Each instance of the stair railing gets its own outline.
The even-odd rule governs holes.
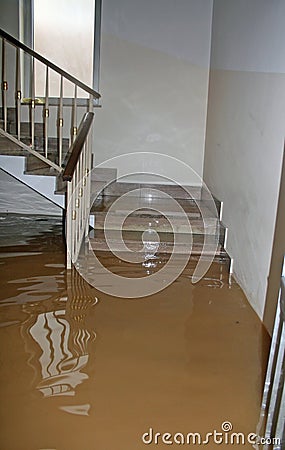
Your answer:
[[[274,326],[265,382],[262,401],[260,418],[257,430],[257,435],[264,435],[265,439],[263,444],[260,448],[267,449],[281,450],[285,448],[285,259],[284,257],[283,274],[281,281],[279,297],[277,306]]]
[[[87,111],[92,111],[94,106],[98,106],[100,94],[19,41],[0,28],[0,37],[2,41],[1,73],[2,105],[2,116],[3,126],[0,130],[0,134],[46,163],[58,172],[62,171],[61,167],[70,146],[75,140],[77,134],[78,126],[84,111],[79,114],[78,107],[85,106]],[[36,60],[45,66],[45,96],[41,98],[36,97],[35,90],[35,64]],[[23,98],[22,85],[23,59],[30,59],[30,98]],[[23,136],[21,132],[21,125],[23,109],[29,107],[29,121],[30,131],[29,136]],[[59,77],[59,97],[50,97],[50,80],[52,71]],[[12,133],[9,127],[9,108],[13,108],[16,112],[16,129]],[[74,85],[74,95],[70,98],[64,98],[64,85],[66,81]],[[43,131],[43,135],[40,140],[36,133],[36,122],[40,121]],[[78,94],[80,88],[88,98],[79,102]],[[51,123],[51,107],[55,107],[57,111],[55,120]],[[42,108],[42,115],[38,114],[38,108]],[[9,47],[14,48],[14,57],[11,51]],[[71,113],[66,109],[71,107]],[[57,148],[53,149],[55,141]],[[13,86],[11,91],[9,85]]]
[[[89,222],[90,198],[91,179],[92,157],[92,138],[91,127],[94,116],[94,113],[88,111],[85,115],[79,127],[77,136],[71,147],[70,155],[62,176],[63,180],[67,182],[66,226],[66,231],[67,259],[66,263],[67,269],[71,269],[72,265],[76,263],[85,234],[88,234]]]
[[[67,268],[70,269],[72,265],[76,263],[84,236],[89,227],[89,215],[92,157],[92,126],[94,115],[93,110],[94,106],[99,106],[98,102],[100,94],[8,34],[0,28],[0,38],[2,42],[2,59],[0,57],[2,82],[2,115],[3,129],[0,125],[0,134],[16,144],[54,169],[58,175],[58,181],[67,182],[66,199],[66,231],[67,253]],[[31,97],[27,99],[23,98],[21,87],[22,61],[23,57],[30,58],[31,74],[30,91]],[[45,98],[36,98],[35,93],[35,60],[45,65]],[[22,136],[21,130],[22,116],[22,109],[29,107],[29,119],[30,132],[28,137]],[[50,97],[50,76],[52,71],[59,75],[59,97]],[[38,125],[39,115],[36,110],[42,106],[42,113],[40,125],[43,131],[42,146],[38,143],[35,124]],[[66,80],[74,85],[74,95],[70,98],[64,98],[64,84]],[[16,130],[10,130],[9,115],[9,107],[16,111]],[[50,122],[51,114],[51,107],[56,107],[55,122],[52,127]],[[88,94],[88,98],[78,99],[78,93],[79,89]],[[15,81],[15,86],[12,97],[8,97],[9,87]],[[55,150],[50,146],[50,140],[56,138],[57,146]],[[7,51],[8,44],[14,50],[15,54],[11,65],[11,50]],[[68,127],[64,123],[69,116]],[[64,139],[68,141],[68,145],[64,146]]]

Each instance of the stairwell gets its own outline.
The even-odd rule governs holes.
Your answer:
[[[144,233],[151,234],[156,254],[170,255],[174,252],[181,255],[189,253],[189,241],[193,242],[190,255],[193,261],[209,257],[230,267],[230,259],[225,249],[227,232],[222,223],[222,204],[215,200],[215,210],[203,196],[203,188],[162,184],[133,183],[117,180],[117,168],[92,168],[91,148],[92,142],[85,149],[87,134],[83,137],[82,130],[86,121],[83,115],[85,110],[89,111],[98,106],[99,94],[92,90],[58,68],[1,30],[2,44],[2,104],[0,110],[0,162],[3,169],[50,200],[64,208],[69,202],[73,202],[67,215],[67,245],[71,253],[71,261],[66,262],[69,269],[77,260],[85,235],[89,233],[89,244],[93,251],[100,255],[112,251],[123,258],[125,252],[142,253],[143,247]],[[20,51],[28,53],[31,58],[36,58],[46,65],[46,93],[45,98],[36,99],[33,84],[31,98],[23,99],[20,87]],[[9,79],[9,68],[6,63],[5,54],[7,43],[15,48],[17,71],[14,106],[7,94],[9,86],[13,86],[13,80]],[[55,70],[59,75],[60,95],[59,99],[50,99],[48,86],[50,70]],[[64,78],[75,83],[74,99],[64,99]],[[90,98],[78,105],[77,91],[81,87],[90,93]],[[87,120],[92,123],[93,116]],[[176,244],[175,237],[180,236]]]

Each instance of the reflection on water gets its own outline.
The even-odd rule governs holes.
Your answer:
[[[89,377],[83,370],[88,363],[89,358],[88,345],[95,340],[96,334],[94,330],[87,327],[86,318],[90,308],[96,304],[98,299],[89,294],[88,286],[84,286],[83,281],[76,272],[72,272],[67,278],[67,297],[61,296],[61,301],[66,308],[54,311],[47,311],[34,315],[30,312],[30,318],[22,325],[22,333],[26,349],[33,348],[35,342],[38,347],[36,352],[39,356],[37,360],[33,357],[34,365],[38,364],[40,368],[37,374],[37,378],[41,378],[36,387],[45,397],[58,396],[74,396],[77,386]],[[64,409],[75,414],[87,414],[91,405],[83,406],[73,405]],[[31,337],[34,342],[30,342]]]
[[[4,450],[142,450],[146,448],[140,437],[151,427],[158,432],[207,432],[215,428],[220,429],[221,422],[228,420],[233,423],[234,431],[254,432],[258,418],[268,340],[267,334],[236,283],[229,284],[227,268],[224,264],[213,264],[203,280],[193,286],[190,277],[196,262],[191,261],[181,276],[168,288],[152,296],[132,301],[105,295],[89,285],[74,271],[68,274],[64,267],[64,245],[58,220],[35,221],[21,217],[16,220],[17,228],[5,231],[1,239],[0,342],[0,411],[1,419],[0,448]],[[140,276],[149,269],[141,264],[133,265],[124,263],[103,252],[100,259],[113,272],[127,276]],[[14,220],[6,218],[8,229]],[[182,446],[172,445],[174,449]]]
[[[83,354],[75,357],[68,347],[68,340],[70,332],[69,322],[64,319],[65,315],[65,310],[40,314],[37,318],[36,323],[30,328],[29,332],[34,340],[39,346],[41,350],[41,355],[39,359],[41,367],[41,372],[42,380],[37,387],[45,396],[62,395],[75,395],[74,388],[84,380],[88,375],[79,372],[88,363],[88,354]]]
[[[39,276],[24,278],[17,279],[9,281],[10,284],[18,285],[17,291],[17,295],[9,297],[2,304],[2,306],[6,304],[26,304],[35,301],[35,297],[39,301],[44,300],[49,298],[51,293],[57,294],[59,290],[63,287],[64,283],[64,276],[61,274],[54,276]]]
[[[46,237],[43,242],[45,248],[51,240],[55,244],[55,239],[53,238],[61,233],[62,225],[62,221],[61,217],[37,216],[29,216],[13,214],[0,214],[0,247],[12,246],[21,245],[19,246],[28,245],[31,241],[35,241],[35,237]],[[39,249],[42,246],[38,245]]]

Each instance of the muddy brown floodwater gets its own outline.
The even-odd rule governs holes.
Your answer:
[[[171,286],[152,296],[136,300],[110,297],[90,286],[75,272],[67,273],[64,266],[64,249],[60,219],[2,216],[1,221],[1,263],[0,343],[1,349],[0,372],[1,400],[0,450],[140,450],[148,448],[184,448],[203,447],[198,442],[199,436],[188,435],[188,439],[197,439],[196,445],[186,442],[187,433],[200,433],[201,439],[214,430],[221,432],[222,423],[226,421],[232,423],[233,431],[246,434],[256,431],[269,339],[261,323],[249,305],[242,291],[236,283],[228,283],[227,267],[215,262],[204,279],[194,286],[191,282],[187,268]],[[220,446],[211,441],[204,448],[253,448],[247,441],[243,446],[226,444],[226,430]],[[116,260],[106,253],[101,259],[116,272]],[[134,275],[142,271],[142,266],[126,267]],[[122,264],[118,268],[122,274]]]

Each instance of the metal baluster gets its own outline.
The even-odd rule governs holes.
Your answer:
[[[92,160],[92,148],[93,130],[93,126],[92,124],[88,134],[85,148],[86,154],[86,167],[85,172],[86,178],[85,203],[86,219],[85,238],[87,239],[89,232],[89,217],[90,209],[91,187],[91,182]],[[94,106],[94,98],[90,93],[89,100],[89,112],[93,112]]]
[[[76,262],[76,257],[78,245],[79,236],[78,233],[78,227],[79,215],[78,208],[79,204],[78,193],[78,163],[74,174],[74,189],[75,209],[75,221],[74,240],[74,257]]]
[[[276,437],[276,430],[278,422],[278,418],[280,410],[282,395],[284,387],[284,381],[285,359],[285,334],[284,323],[281,323],[281,332],[279,341],[276,344],[277,355],[277,359],[273,377],[271,394],[268,409],[267,421],[265,431],[265,437],[267,438]],[[265,449],[269,449],[270,447],[267,443],[264,447]]]
[[[71,201],[72,217],[72,222],[71,241],[71,247],[70,245],[71,251],[71,260],[73,264],[74,262],[75,247],[76,241],[75,243],[76,231],[76,217],[75,198],[76,194],[75,191],[76,187],[75,172],[71,182],[72,188],[72,193],[71,191],[72,197]]]
[[[45,142],[45,156],[47,159],[48,155],[48,134],[49,114],[49,69],[47,65],[46,70],[46,76],[45,95],[45,99],[44,118],[44,124]]]
[[[76,237],[77,242],[76,255],[76,260],[78,255],[79,249],[80,237],[81,217],[81,200],[79,195],[80,189],[80,176],[81,166],[80,161],[81,163],[81,157],[82,153],[81,152],[77,165],[77,171],[76,169],[77,175],[77,201],[77,239]]]
[[[85,176],[87,164],[87,157],[88,157],[87,153],[88,147],[86,141],[84,145],[83,155],[82,174],[82,210],[83,210],[82,214],[83,218],[83,225],[86,226],[86,219],[87,221],[86,212],[86,178]],[[83,232],[82,237],[84,237],[84,226],[83,228]]]
[[[81,228],[81,207],[80,188],[80,179],[81,167],[81,163],[82,151],[81,153],[78,161],[77,168],[77,206],[78,212],[77,231],[77,240],[76,259],[77,259],[79,251],[80,242],[80,238],[81,232],[80,234]]]
[[[94,106],[93,102],[94,98],[92,94],[89,95],[88,110],[89,112],[93,112]]]
[[[284,421],[285,415],[285,395],[284,376],[284,369],[283,372],[283,386],[282,399],[281,397],[280,404],[279,415],[276,427],[276,431],[275,436],[279,438],[281,441],[281,445],[283,444],[284,446],[285,442],[285,419]],[[278,446],[274,446],[273,448],[277,450],[278,450]]]
[[[71,138],[71,142],[73,143],[75,141],[77,133],[77,87],[75,84],[74,93],[73,105],[72,114],[72,121]]]
[[[84,207],[83,206],[84,202],[83,193],[83,188],[84,160],[85,149],[85,145],[84,143],[83,150],[80,155],[79,166],[79,179],[80,177],[79,184],[79,190],[78,195],[80,203],[80,244],[82,241],[82,234],[84,219],[83,215],[83,211]]]
[[[72,260],[73,264],[75,262],[74,259],[76,244],[76,224],[77,220],[76,203],[76,169],[72,180],[72,221],[73,219],[72,226],[72,244],[71,242],[72,248]]]
[[[63,128],[63,76],[61,76],[60,81],[60,99],[59,103],[58,120],[58,165],[61,166],[62,164],[62,148]]]
[[[72,262],[74,262],[74,257],[76,250],[76,238],[77,220],[76,201],[76,168],[75,170],[72,179],[72,222],[72,244],[71,242],[72,248]]]
[[[85,176],[84,180],[85,186],[85,214],[86,218],[85,227],[85,239],[86,241],[89,234],[89,225],[90,201],[91,179],[91,149],[90,145],[92,133],[92,127],[87,137],[87,140],[85,146],[86,159],[85,170]]]
[[[35,140],[35,68],[34,59],[32,56],[31,73],[31,121],[31,144],[32,148],[34,148]]]
[[[85,161],[84,182],[84,198],[85,220],[85,228],[84,232],[85,234],[84,239],[85,237],[85,242],[87,242],[87,238],[89,234],[89,227],[90,199],[90,178],[91,176],[89,162],[89,144],[90,134],[88,134],[87,139],[85,146]]]
[[[67,185],[66,209],[67,213],[66,222],[66,232],[67,248],[67,252],[66,256],[67,260],[66,263],[67,269],[71,269],[72,263],[72,244],[73,236],[72,232],[73,228],[73,210],[71,202],[72,194],[73,182],[68,182]]]
[[[16,101],[17,121],[17,136],[18,140],[20,140],[20,136],[21,130],[20,132],[21,124],[21,96],[22,98],[21,91],[21,69],[20,54],[20,50],[21,49],[17,48],[16,53]]]
[[[2,93],[3,111],[4,127],[4,131],[7,132],[7,97],[8,83],[6,79],[6,43],[4,38],[2,41]]]
[[[77,182],[77,187],[78,185],[77,192],[77,201],[78,215],[78,219],[77,242],[79,245],[80,240],[81,222],[81,200],[80,196],[81,172],[81,161],[82,153],[81,151],[77,165],[77,177],[78,175]],[[77,250],[76,259],[79,250],[78,246],[77,244]]]

